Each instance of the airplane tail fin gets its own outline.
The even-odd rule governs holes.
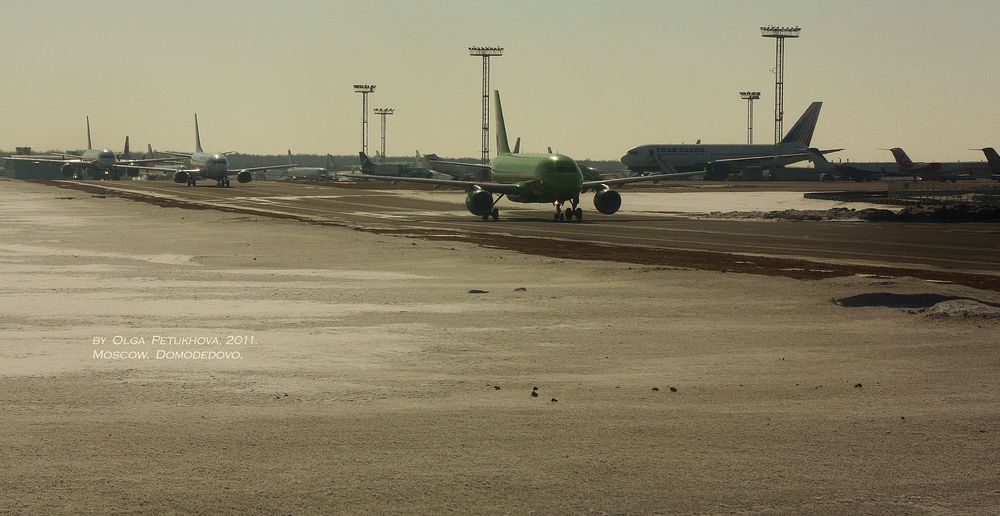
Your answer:
[[[333,169],[332,160],[332,156],[329,154],[327,154],[326,157],[324,169],[326,171],[330,171]]]
[[[129,144],[129,136],[126,136],[123,150],[122,157],[125,159],[131,159],[131,154]]]
[[[813,102],[805,111],[796,122],[781,141],[780,143],[797,143],[803,146],[809,147],[816,126],[822,105],[822,102]]]
[[[517,154],[520,153],[520,149],[521,137],[517,137],[516,140],[514,148],[512,152],[513,154]]]
[[[359,152],[359,156],[361,164],[361,171],[364,173],[369,173],[373,171],[375,167],[374,163],[372,161],[366,153],[362,151],[363,152]]]
[[[194,117],[195,122],[196,142],[196,152],[204,152],[202,146],[200,138],[200,133],[197,114],[195,112]]]
[[[152,159],[156,157],[153,149],[150,143],[147,148],[148,150],[146,158],[148,158]]]
[[[292,158],[292,153],[290,149],[287,150],[288,164],[290,165],[293,163]]]
[[[508,141],[502,110],[500,95],[498,90],[494,90],[495,107],[497,128],[496,134],[497,142],[497,154],[510,154],[511,152]]]
[[[891,153],[892,153],[897,164],[901,170],[908,170],[913,167],[913,163],[907,155],[903,149],[897,147],[889,149]]]
[[[88,150],[92,149],[91,132],[89,119],[89,115],[86,116],[87,136],[87,148]]]
[[[1000,156],[995,149],[991,147],[981,149],[984,153],[991,170],[996,173],[1000,173]]]

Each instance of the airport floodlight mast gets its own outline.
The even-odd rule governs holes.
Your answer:
[[[469,47],[470,56],[482,56],[483,66],[482,113],[482,163],[488,163],[490,158],[489,141],[489,112],[490,82],[489,78],[490,70],[490,57],[503,55],[503,47],[488,47],[474,46],[476,47]]]
[[[374,108],[372,113],[381,116],[381,154],[383,161],[386,156],[386,117],[394,113],[394,108]]]
[[[775,65],[775,135],[774,140],[776,144],[782,139],[783,111],[783,95],[784,47],[784,40],[788,38],[799,38],[800,27],[788,27],[766,26],[760,27],[763,38],[774,38],[776,42]]]
[[[748,125],[747,134],[748,144],[753,144],[753,101],[760,99],[760,92],[744,91],[745,92],[740,92],[741,98],[748,101]]]
[[[373,93],[376,87],[375,85],[361,84],[355,84],[354,87],[356,93],[361,93],[363,98],[362,134],[362,152],[367,154],[368,150],[368,101],[367,97],[369,93]]]

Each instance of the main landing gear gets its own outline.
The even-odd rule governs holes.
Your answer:
[[[579,201],[579,197],[575,197],[571,202],[571,207],[567,208],[563,213],[562,207],[563,201],[557,201],[553,203],[555,205],[556,211],[554,215],[554,222],[571,222],[575,218],[577,222],[582,221],[583,216],[583,212],[582,208],[578,207]]]
[[[196,180],[194,176],[190,174],[187,180],[186,185],[190,187],[195,187],[196,185]]]
[[[228,177],[224,176],[219,179],[218,179],[216,187],[229,187],[230,185],[230,181]]]
[[[491,209],[487,212],[481,215],[483,221],[485,222],[491,219],[495,222],[498,221],[499,215],[499,210],[495,207],[498,202],[504,197],[504,194],[499,194],[492,202]]]

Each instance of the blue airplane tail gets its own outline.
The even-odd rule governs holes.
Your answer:
[[[796,143],[806,147],[810,146],[813,135],[818,119],[823,102],[813,102],[800,117],[792,127],[786,134],[780,143]]]

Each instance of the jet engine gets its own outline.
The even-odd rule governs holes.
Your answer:
[[[735,171],[728,163],[707,163],[705,166],[705,173],[704,180],[726,180],[731,173]]]
[[[126,169],[126,172],[129,176],[134,178],[139,176],[139,171],[135,169]]]
[[[188,172],[182,171],[176,171],[173,177],[173,181],[176,183],[186,183],[189,181],[190,175]]]
[[[68,163],[61,166],[61,171],[65,178],[71,178],[75,175],[76,171],[74,167]]]
[[[621,194],[605,186],[595,193],[594,200],[594,206],[601,214],[610,215],[615,213],[621,208]]]
[[[485,191],[478,187],[473,187],[468,194],[465,203],[468,210],[473,214],[479,216],[485,216],[490,214],[493,206],[493,200],[492,196],[489,192]]]
[[[251,181],[253,177],[251,172],[247,171],[242,171],[237,174],[237,179],[239,183],[247,183]]]

